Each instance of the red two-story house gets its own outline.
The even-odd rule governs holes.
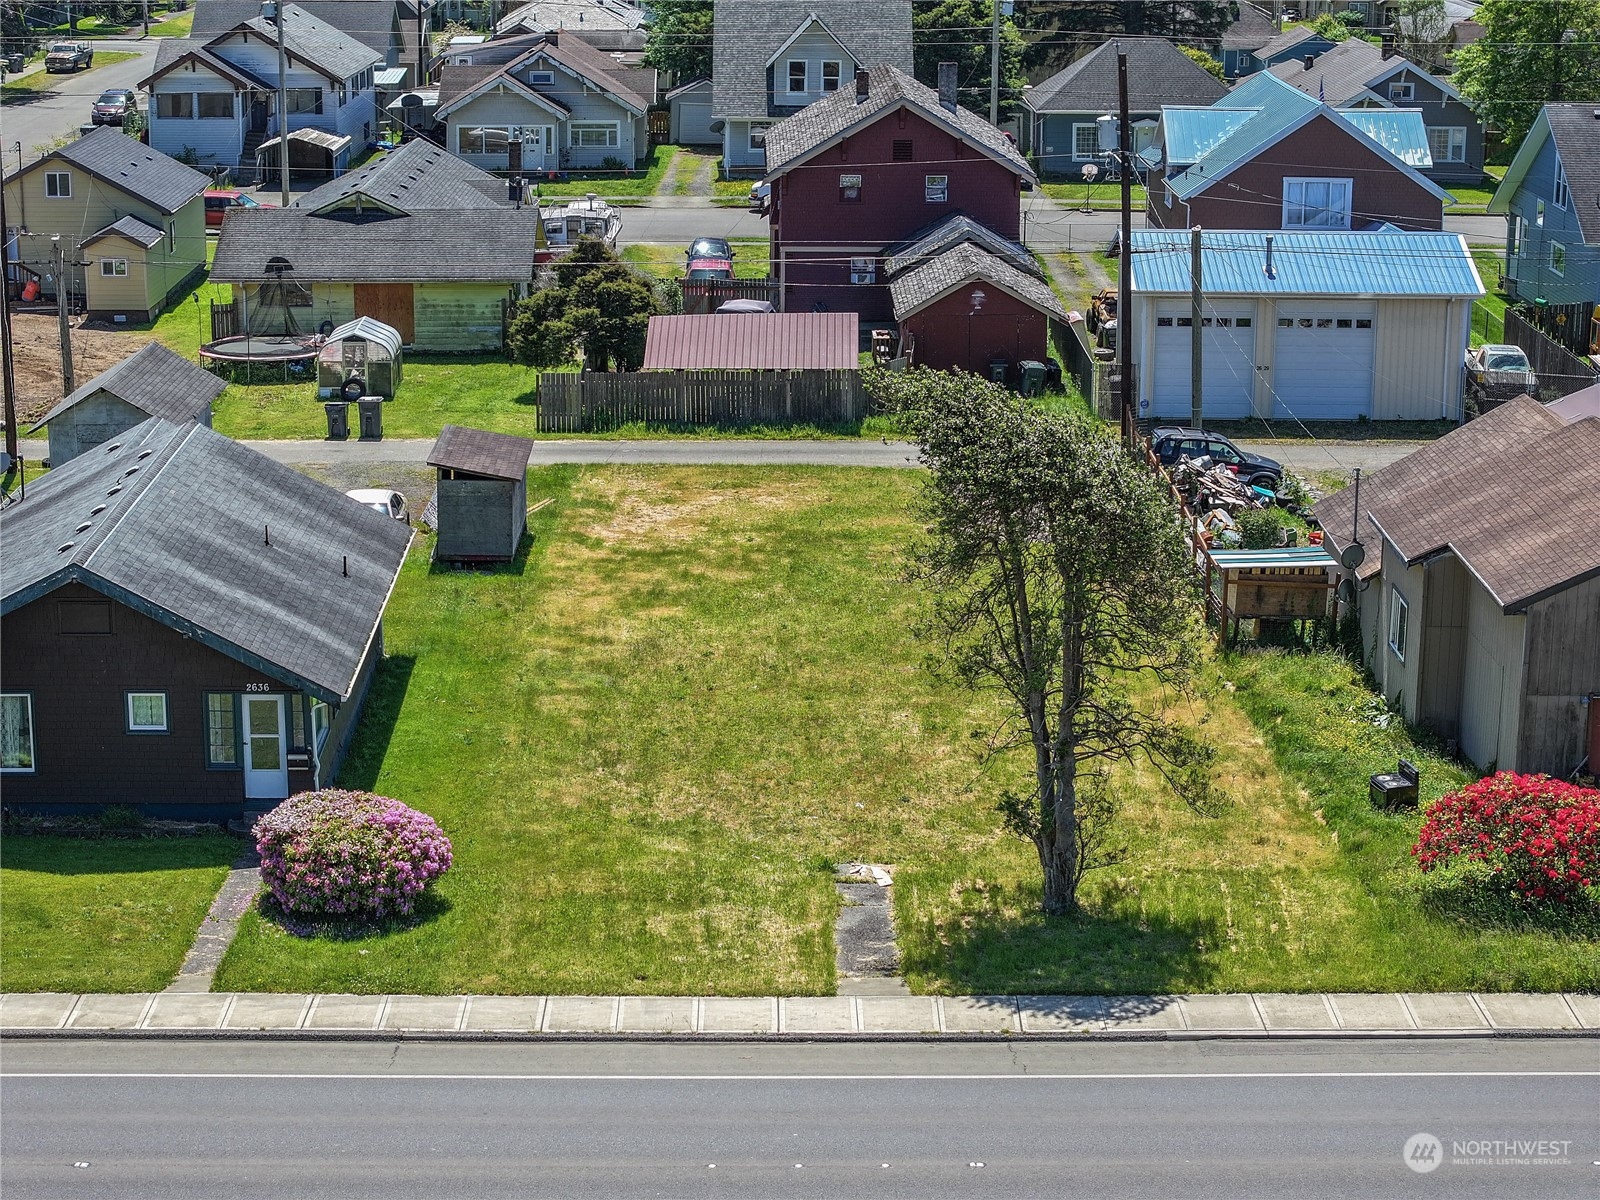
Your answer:
[[[858,72],[854,82],[769,129],[766,140],[770,194],[771,252],[785,311],[852,311],[868,323],[887,323],[896,317],[885,265],[889,251],[953,217],[962,217],[1014,244],[1019,234],[1022,184],[1034,182],[1034,173],[1009,139],[991,124],[957,105],[954,64],[942,64],[938,92],[886,64]]]

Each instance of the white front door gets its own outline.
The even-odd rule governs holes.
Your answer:
[[[244,766],[244,791],[246,799],[285,799],[289,792],[284,702],[283,695],[247,695],[243,697],[245,711]]]

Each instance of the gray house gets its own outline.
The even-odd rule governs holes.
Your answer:
[[[1242,0],[1237,6],[1237,17],[1223,32],[1217,44],[1216,54],[1223,66],[1225,75],[1230,79],[1261,69],[1255,53],[1279,35],[1276,23],[1270,12],[1260,6]]]
[[[766,165],[765,136],[771,125],[844,87],[848,88],[858,70],[886,64],[908,74],[913,71],[911,5],[910,0],[879,0],[874,4],[851,0],[715,0],[712,115],[723,146],[724,170],[764,171]]]
[[[1521,396],[1363,480],[1358,517],[1351,488],[1325,499],[1315,509],[1329,554],[1337,556],[1350,544],[1353,527],[1366,558],[1351,576],[1366,662],[1388,701],[1409,719],[1458,744],[1462,754],[1481,768],[1567,776],[1581,764],[1600,725],[1600,541],[1596,541],[1595,497],[1600,491],[1600,416],[1563,412]],[[1535,476],[1542,483],[1535,497],[1525,486]]]
[[[1115,115],[1118,111],[1118,46],[1127,55],[1134,154],[1141,154],[1154,143],[1162,106],[1210,106],[1227,93],[1226,86],[1178,50],[1171,42],[1160,38],[1123,38],[1101,45],[1025,94],[1024,151],[1033,155],[1041,174],[1081,176],[1085,164],[1102,165],[1102,129],[1110,140],[1116,137]]]
[[[191,421],[210,427],[211,405],[226,387],[226,381],[153,341],[64,398],[28,432],[47,426],[52,466],[57,467],[155,416],[179,423]]]
[[[437,491],[433,508],[437,538],[434,557],[450,562],[489,562],[514,560],[526,527],[526,473],[534,442],[530,439],[445,424],[427,460],[437,470]]]

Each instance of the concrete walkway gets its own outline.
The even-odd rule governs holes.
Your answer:
[[[375,996],[235,993],[85,995],[38,993],[0,996],[0,1032],[9,1037],[92,1036],[106,1034],[336,1036],[340,1038],[601,1036],[624,1038],[672,1035],[810,1040],[824,1038],[1116,1035],[1180,1039],[1193,1037],[1492,1035],[1506,1030],[1600,1036],[1600,996],[1578,994],[1422,993],[1398,994],[1235,994],[1134,997],[1032,996],[966,997],[864,996],[793,997]]]
[[[259,857],[253,844],[232,866],[197,933],[195,939],[175,980],[165,989],[169,993],[209,993],[218,967],[236,933],[242,916],[251,906],[261,888]]]

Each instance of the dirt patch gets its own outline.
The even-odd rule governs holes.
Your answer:
[[[45,414],[64,395],[57,321],[53,315],[17,314],[13,318],[13,342],[19,426],[26,428]],[[151,334],[127,332],[93,322],[70,330],[75,382],[79,386],[123,360],[153,339]]]
[[[604,479],[592,482],[615,506],[606,519],[583,532],[608,545],[650,539],[677,543],[703,534],[707,521],[733,505],[775,509],[796,509],[814,500],[815,490],[808,485],[775,481],[759,488],[681,490],[673,495],[645,494],[643,480],[619,472]]]

